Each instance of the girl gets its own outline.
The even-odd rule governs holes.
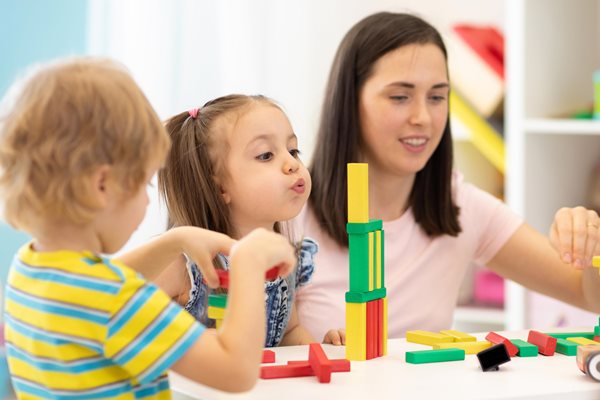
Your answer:
[[[229,95],[210,101],[201,108],[183,112],[171,118],[166,125],[173,143],[165,168],[159,174],[159,187],[168,209],[171,226],[193,225],[224,233],[234,238],[240,238],[259,226],[272,231],[290,233],[281,222],[295,217],[307,201],[311,188],[310,174],[299,158],[297,139],[285,114],[272,100],[262,96]],[[315,340],[299,323],[294,303],[295,290],[309,281],[313,272],[313,257],[317,250],[317,244],[306,237],[298,247],[298,269],[286,279],[280,278],[266,284],[267,328],[266,346],[307,344]],[[202,276],[195,264],[187,263],[189,274],[182,274],[185,259],[180,259],[159,277],[157,283],[181,303],[193,315],[203,323],[212,326],[214,322],[207,318],[207,305],[208,289],[202,282]],[[229,264],[227,257],[219,256],[215,263],[228,270]]]
[[[389,337],[402,337],[408,329],[421,329],[435,331],[450,328],[460,285],[469,264],[474,261],[486,265],[492,270],[529,288],[592,311],[600,313],[600,278],[593,268],[589,268],[591,258],[599,252],[599,219],[597,213],[583,208],[561,209],[556,215],[550,238],[563,261],[545,237],[527,225],[498,200],[462,180],[452,169],[452,137],[448,121],[450,81],[448,74],[446,49],[438,31],[424,20],[410,14],[378,13],[364,19],[351,28],[340,44],[329,78],[315,150],[310,169],[314,185],[307,212],[298,219],[305,232],[321,243],[317,263],[322,266],[316,279],[297,295],[300,319],[313,335],[318,335],[332,325],[344,326],[344,292],[348,289],[346,217],[346,162],[369,162],[370,218],[384,220],[386,281],[388,296]]]

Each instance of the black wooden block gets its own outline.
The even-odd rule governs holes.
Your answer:
[[[511,360],[505,345],[502,343],[493,346],[476,354],[483,371],[494,371],[499,369],[499,365],[507,362]]]

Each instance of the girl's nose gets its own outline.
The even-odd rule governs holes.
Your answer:
[[[284,166],[284,169],[286,173],[292,173],[297,171],[299,167],[300,163],[298,159],[297,159],[291,155],[289,155]]]
[[[410,123],[417,125],[421,125],[428,122],[430,117],[429,112],[427,105],[426,99],[420,100],[414,102],[411,110],[410,119]]]

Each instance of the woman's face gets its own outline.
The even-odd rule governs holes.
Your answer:
[[[373,66],[372,74],[365,82],[359,94],[359,115],[361,123],[361,144],[360,151],[361,161],[369,163],[371,167],[397,176],[412,176],[424,167],[438,145],[448,121],[448,108],[449,86],[446,61],[441,49],[433,44],[410,44],[396,49],[382,56]]]

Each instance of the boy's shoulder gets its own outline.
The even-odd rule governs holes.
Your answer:
[[[116,284],[121,284],[126,281],[137,277],[137,273],[116,259],[112,259],[87,251],[82,251],[64,250],[48,252],[37,252],[32,249],[30,242],[19,249],[15,262],[23,267],[34,271],[62,275],[75,275],[84,278],[109,282]]]

